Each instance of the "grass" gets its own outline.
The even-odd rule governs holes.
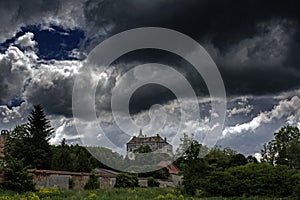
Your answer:
[[[30,192],[19,194],[15,192],[9,191],[0,191],[0,200],[40,200],[44,199],[47,200],[51,199],[56,200],[65,199],[78,200],[76,199],[91,200],[154,200],[188,200],[238,200],[242,199],[253,200],[279,200],[279,198],[262,198],[258,197],[246,198],[220,198],[222,197],[204,198],[190,197],[184,196],[179,193],[173,188],[152,188],[118,189],[114,188],[105,190],[103,189],[89,191],[79,190],[60,190],[56,188],[49,189],[41,189],[36,192]]]

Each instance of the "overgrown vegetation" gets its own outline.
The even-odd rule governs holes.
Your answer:
[[[186,151],[182,158],[177,161],[184,174],[183,185],[182,191],[190,195],[207,196],[217,196],[230,197],[234,196],[238,197],[243,196],[250,197],[248,196],[291,197],[299,197],[300,179],[299,161],[300,153],[298,150],[300,146],[300,133],[298,128],[289,126],[285,126],[274,134],[275,139],[265,145],[262,151],[263,158],[262,163],[258,163],[256,159],[252,156],[246,157],[227,148],[222,150],[218,147],[209,150],[191,138],[185,137],[182,145],[190,143],[190,148]],[[199,156],[199,152],[207,151],[206,156]]]
[[[10,190],[12,189],[19,192],[30,191],[34,191],[33,175],[28,173],[27,171],[28,167],[24,167],[23,164],[22,160],[19,160],[10,156],[9,154],[6,154],[5,164],[3,168],[2,169],[4,172],[4,181],[2,185],[3,189],[7,189]]]
[[[85,185],[84,188],[86,190],[92,190],[99,189],[100,187],[100,183],[98,177],[96,175],[95,171],[92,171],[88,181]]]
[[[30,192],[19,194],[15,192],[9,191],[0,191],[0,200],[18,200],[22,199],[31,200],[49,200],[47,199],[56,200],[83,199],[90,200],[139,200],[202,200],[239,200],[247,198],[229,198],[217,197],[207,198],[184,196],[177,191],[173,188],[137,188],[133,189],[127,188],[100,189],[96,190],[59,190],[55,188],[49,188],[47,189],[41,189],[34,193]],[[279,198],[253,197],[246,200],[280,200]],[[285,200],[289,200],[287,197]],[[289,198],[292,200],[294,198]]]
[[[120,188],[134,188],[139,186],[138,182],[138,178],[136,174],[124,173],[119,173],[116,178],[116,182],[115,187]]]
[[[148,188],[149,187],[159,187],[160,185],[160,184],[157,180],[152,177],[149,177],[147,181]]]

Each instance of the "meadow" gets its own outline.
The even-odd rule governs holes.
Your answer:
[[[202,200],[237,200],[241,199],[256,200],[278,200],[283,198],[270,198],[260,197],[242,198],[240,197],[232,198],[216,197],[206,198],[186,196],[181,195],[176,189],[172,188],[134,188],[136,189],[121,188],[103,189],[87,191],[85,190],[60,190],[56,188],[52,188],[50,189],[41,189],[35,192],[28,192],[20,194],[12,191],[0,191],[0,200],[40,200],[44,199],[47,200],[51,199],[55,200],[66,199],[77,200],[81,199],[86,200],[145,200]]]

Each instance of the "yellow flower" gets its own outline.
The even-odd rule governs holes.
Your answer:
[[[29,200],[40,200],[39,196],[35,195],[37,194],[32,193],[26,198]]]
[[[94,193],[90,193],[88,197],[90,198],[94,198],[98,196]]]

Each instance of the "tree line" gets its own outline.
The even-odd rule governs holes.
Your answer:
[[[140,154],[138,155],[136,160],[131,160],[127,157],[125,158],[109,149],[102,147],[84,147],[77,144],[75,145],[68,145],[64,138],[59,145],[50,145],[49,141],[53,132],[50,122],[47,118],[41,105],[35,105],[28,118],[28,123],[24,124],[18,125],[6,135],[6,139],[4,151],[5,157],[0,160],[0,172],[4,170],[4,182],[1,186],[5,189],[11,189],[20,191],[24,191],[33,189],[34,185],[32,181],[32,175],[27,172],[28,169],[35,169],[52,170],[78,172],[92,172],[96,168],[112,169],[95,158],[108,158],[108,165],[112,166],[116,163],[126,169],[135,172],[135,162],[139,161],[138,157],[147,163],[146,167],[150,167],[153,161],[146,158]],[[152,176],[156,178],[167,178],[169,174],[165,167],[162,170],[139,174],[139,176],[144,177]],[[159,160],[163,157],[162,156],[158,154],[154,159]],[[96,157],[92,156],[91,151]]]
[[[179,166],[183,174],[183,181],[180,189],[184,192],[190,195],[195,195],[203,197],[212,196],[234,197],[245,196],[247,197],[254,196],[286,197],[290,196],[296,198],[300,197],[300,133],[298,127],[284,126],[274,134],[274,139],[264,145],[261,151],[262,159],[259,161],[251,155],[247,157],[228,148],[222,149],[218,147],[210,149],[185,135],[178,151],[184,150],[183,156],[174,162]]]
[[[261,151],[262,159],[258,160],[253,156],[245,156],[228,148],[215,147],[210,149],[199,143],[191,137],[184,135],[180,146],[177,150],[174,163],[180,170],[183,176],[183,180],[179,188],[184,193],[189,195],[206,196],[263,196],[282,197],[289,196],[300,197],[300,133],[298,127],[284,126],[274,134],[274,139],[264,145]],[[122,156],[107,149],[100,149],[103,147],[90,147],[88,151],[86,147],[75,145],[68,145],[64,138],[60,145],[54,146],[49,144],[49,139],[53,133],[53,129],[43,110],[42,106],[36,105],[33,109],[28,118],[28,123],[22,125],[18,125],[8,134],[5,146],[5,156],[0,163],[0,171],[5,171],[5,181],[2,187],[6,189],[12,189],[20,191],[24,191],[33,189],[32,175],[28,174],[27,169],[47,169],[80,172],[89,172],[98,167],[110,169],[91,155],[90,151],[98,155],[111,158],[111,162],[120,161],[120,165],[128,166],[133,173],[136,170],[134,164],[138,160],[145,162],[147,167],[151,167],[151,164],[162,159],[168,159],[168,155],[158,154],[154,157],[149,159],[142,154],[150,151],[149,147],[142,147],[134,151],[137,160],[132,161],[127,157],[122,160]],[[121,187],[125,185],[136,186],[136,176],[131,175],[121,174],[119,179],[124,181],[118,181],[117,187]],[[159,171],[139,174],[139,176],[161,178],[167,178],[169,174],[165,168]],[[89,188],[93,185],[99,185],[90,183]],[[129,183],[124,185],[125,180]],[[151,178],[150,182],[154,182]]]

